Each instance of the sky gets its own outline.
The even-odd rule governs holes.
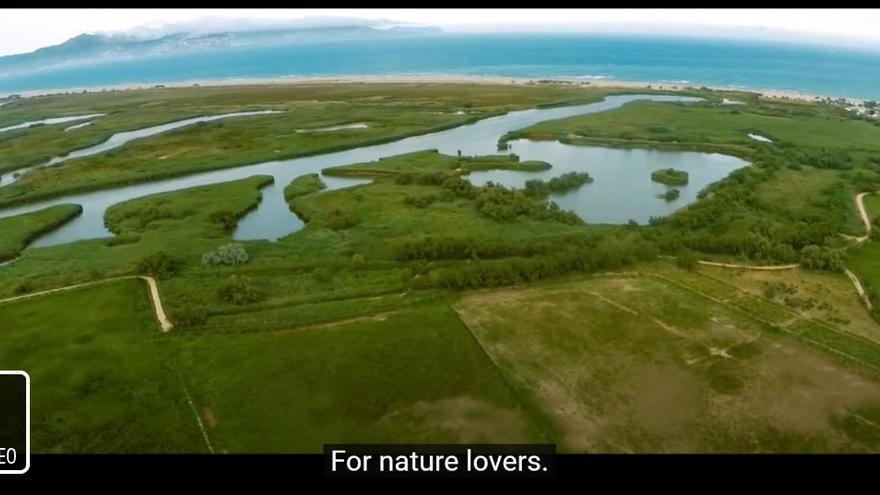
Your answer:
[[[167,9],[0,9],[0,55],[29,52],[42,47],[62,43],[70,38],[83,33],[123,32],[147,26],[157,30],[166,24],[211,25],[208,21],[235,18],[252,21],[262,19],[286,20],[314,17],[337,17],[387,20],[408,24],[438,26],[449,32],[522,31],[562,31],[566,32],[613,31],[706,35],[721,34],[734,36],[800,40],[841,40],[849,44],[877,46],[880,42],[880,9],[502,9]]]

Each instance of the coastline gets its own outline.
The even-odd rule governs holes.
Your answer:
[[[351,84],[355,83],[370,84],[451,84],[532,85],[544,81],[554,83],[579,85],[595,87],[615,87],[631,89],[656,89],[670,91],[682,91],[688,88],[703,87],[718,91],[733,91],[757,94],[764,98],[813,102],[827,97],[838,98],[834,96],[818,95],[799,91],[699,85],[695,85],[688,82],[652,82],[623,80],[600,77],[545,77],[539,78],[469,75],[437,74],[388,74],[384,75],[294,76],[210,79],[200,80],[191,80],[163,83],[133,83],[114,85],[25,91],[16,94],[24,98],[69,93],[136,90],[160,87],[175,88],[198,86],[211,87],[223,86],[321,84]],[[843,98],[851,103],[860,104],[866,100],[852,98]]]

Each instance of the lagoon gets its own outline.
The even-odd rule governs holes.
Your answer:
[[[554,141],[533,141],[521,139],[509,142],[512,151],[520,156],[522,160],[542,160],[550,163],[554,168],[545,171],[529,172],[498,170],[472,172],[468,178],[474,185],[484,185],[490,181],[510,187],[522,188],[526,180],[533,179],[547,180],[569,172],[588,172],[594,181],[577,189],[560,194],[551,194],[548,199],[557,203],[563,209],[572,210],[587,223],[623,224],[633,220],[640,224],[646,224],[652,216],[665,216],[697,200],[697,193],[708,185],[722,179],[734,170],[747,166],[748,162],[736,157],[714,153],[644,149],[625,149],[565,144]],[[651,180],[651,172],[670,167],[688,172],[689,184],[675,186],[680,192],[679,198],[667,201],[661,197],[669,187]]]

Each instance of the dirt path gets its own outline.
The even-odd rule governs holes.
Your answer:
[[[169,332],[173,327],[173,325],[167,316],[162,305],[157,283],[153,277],[147,276],[139,276],[139,278],[146,281],[149,287],[150,295],[156,317],[163,332]]]
[[[746,265],[723,263],[700,260],[697,262],[703,265],[730,268],[737,268],[755,270],[786,270],[801,267],[798,263],[782,265],[770,265],[764,266]]]
[[[870,236],[872,227],[870,219],[864,205],[864,196],[872,193],[864,192],[855,196],[855,205],[865,228],[865,235],[858,237],[848,237],[859,243],[866,241]]]
[[[148,288],[155,315],[162,331],[167,332],[173,328],[173,325],[167,317],[162,304],[157,284],[154,278],[149,276],[135,276],[129,276],[115,277],[94,281],[81,283],[57,288],[40,291],[4,299],[0,299],[0,304],[10,302],[56,293],[94,285],[116,281],[137,278],[146,281]]]
[[[872,304],[863,287],[860,281],[856,275],[848,269],[844,269],[846,274],[852,282],[855,287],[858,294],[862,299],[867,307],[869,311],[872,310]]]

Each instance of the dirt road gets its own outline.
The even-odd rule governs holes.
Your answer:
[[[872,193],[866,192],[856,194],[855,201],[856,210],[859,214],[865,228],[865,235],[858,237],[849,237],[859,243],[866,241],[870,236],[872,227],[870,219],[864,205],[864,196]]]
[[[784,270],[797,268],[801,265],[797,263],[792,264],[759,266],[753,265],[744,265],[724,263],[714,262],[699,260],[698,263],[703,265],[730,268],[736,268],[754,270]]]

